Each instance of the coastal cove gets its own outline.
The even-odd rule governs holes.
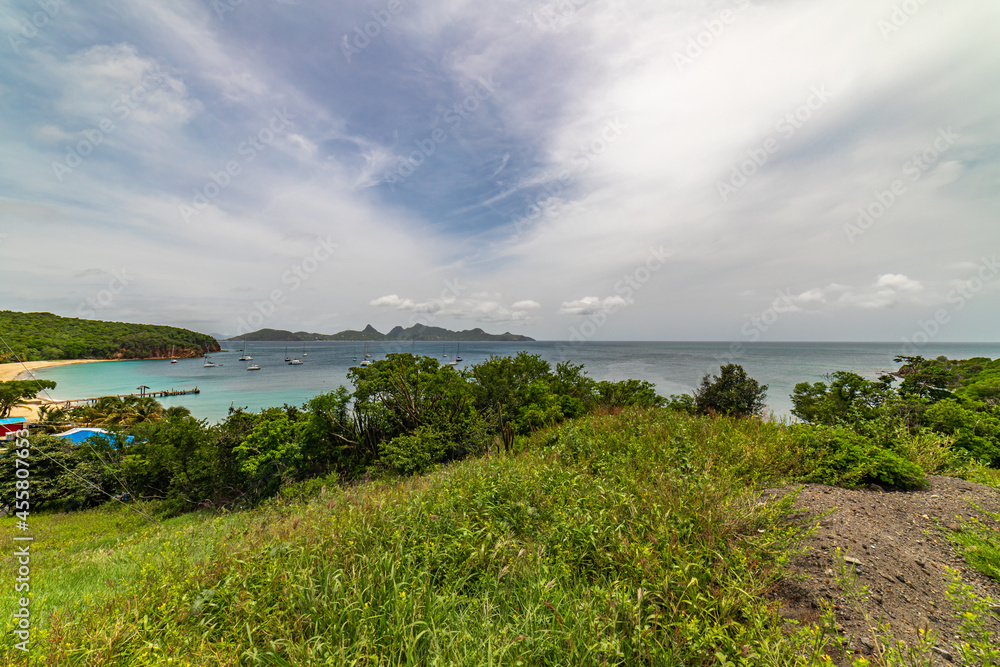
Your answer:
[[[900,367],[892,359],[903,352],[899,343],[753,343],[739,348],[728,342],[611,342],[574,343],[544,342],[471,342],[458,344],[431,342],[400,343],[378,342],[368,345],[373,360],[392,352],[407,352],[434,357],[446,365],[459,353],[458,369],[495,356],[513,355],[521,351],[537,355],[555,365],[566,360],[579,365],[595,380],[643,379],[655,384],[660,395],[691,393],[705,374],[718,372],[720,365],[732,362],[742,365],[750,376],[769,386],[766,406],[777,418],[790,416],[790,395],[796,383],[823,381],[826,374],[839,370],[849,370],[871,379]],[[286,404],[298,406],[315,396],[348,385],[347,370],[364,359],[364,343],[347,342],[261,342],[249,344],[249,350],[261,371],[246,372],[247,362],[239,362],[241,344],[229,341],[220,352],[210,355],[216,366],[206,368],[204,358],[181,359],[175,365],[164,359],[62,365],[35,370],[35,377],[57,381],[57,388],[49,393],[56,401],[85,399],[106,395],[135,393],[142,384],[154,391],[200,389],[200,394],[159,399],[164,406],[184,405],[195,417],[213,422],[224,419],[230,407],[256,409]],[[944,355],[950,358],[1000,357],[1000,343],[941,343],[924,346],[915,353],[928,358]],[[285,356],[302,359],[302,365],[286,365]]]

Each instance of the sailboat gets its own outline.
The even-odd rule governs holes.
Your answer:
[[[460,343],[456,343],[456,356],[455,361],[461,363],[462,359],[460,355]]]
[[[369,366],[373,362],[368,358],[371,356],[368,352],[368,344],[366,341],[365,346],[364,358],[360,365],[360,366],[365,367]]]
[[[356,345],[354,349],[353,357],[352,361],[357,361],[357,358]]]
[[[203,366],[206,368],[213,367],[217,366],[216,365],[211,359],[210,357],[206,357],[206,360]]]
[[[171,350],[171,363],[173,364],[178,363],[176,359],[173,359],[174,353],[174,348],[172,345]]]
[[[291,361],[291,359],[288,355],[288,349],[286,344],[285,356],[286,355],[284,360],[287,363]]]
[[[304,363],[298,358],[291,359],[286,356],[286,360],[289,365],[301,365]],[[303,350],[302,348],[303,355],[304,357],[304,343],[303,345]]]
[[[257,371],[261,370],[261,366],[255,363],[251,363],[247,365],[247,371]],[[251,361],[254,358],[249,354],[248,350],[245,354],[245,360]]]
[[[243,356],[238,359],[241,361],[248,361],[254,359],[250,355],[246,343],[246,339],[245,337],[244,342]]]

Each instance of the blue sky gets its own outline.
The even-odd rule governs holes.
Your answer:
[[[6,3],[0,13],[0,308],[102,319],[171,324],[224,334],[263,327],[325,332],[421,322],[458,329],[507,330],[552,340],[997,340],[1000,99],[997,3],[971,0],[817,0],[813,2],[556,0],[549,3],[385,0],[335,3],[217,0],[90,2],[29,0]]]

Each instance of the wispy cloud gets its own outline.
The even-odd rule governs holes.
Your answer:
[[[74,276],[90,269],[108,272],[127,264],[134,278],[113,305],[133,318],[223,331],[274,290],[316,237],[332,237],[339,251],[283,303],[272,324],[295,329],[396,325],[400,317],[434,316],[436,324],[509,322],[536,338],[565,338],[572,322],[620,305],[616,285],[633,278],[649,247],[670,247],[670,262],[594,335],[598,338],[719,338],[738,333],[745,314],[761,312],[779,289],[791,289],[792,309],[766,335],[802,338],[892,338],[896,321],[916,321],[998,246],[1000,91],[993,83],[1000,59],[993,30],[1000,6],[964,0],[925,7],[887,36],[880,23],[893,13],[893,0],[817,0],[811,3],[589,2],[476,4],[465,0],[408,4],[364,51],[345,61],[339,39],[372,16],[370,4],[240,3],[222,17],[207,2],[138,0],[126,5],[96,0],[85,5],[65,3],[42,31],[0,55],[2,182],[0,296],[9,307],[71,313],[95,288]],[[982,339],[996,335],[989,299],[975,299],[947,335]],[[679,72],[676,58],[728,7],[739,16],[702,41],[697,57]],[[880,205],[884,210],[856,244],[846,241],[843,229]],[[207,188],[220,190],[191,223],[177,213]],[[13,34],[34,4],[0,15],[0,28]],[[957,139],[935,158],[927,154],[940,128],[952,128]],[[273,133],[267,121],[286,108],[295,122]],[[738,193],[721,201],[717,184],[742,179]],[[476,287],[440,297],[446,278]],[[82,160],[59,180],[54,166]],[[830,92],[820,107],[809,102],[816,89]],[[12,248],[45,248],[28,256]]]

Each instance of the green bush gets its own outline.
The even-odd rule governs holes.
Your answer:
[[[665,404],[665,399],[657,394],[653,384],[643,380],[629,379],[617,382],[603,381],[597,383],[596,388],[599,405],[606,408],[639,407],[659,407]]]
[[[800,454],[805,469],[801,481],[851,488],[870,483],[877,483],[900,489],[909,489],[927,486],[923,468],[891,450],[877,446],[867,439],[844,427],[808,426],[795,426],[793,434],[794,445]]]
[[[110,472],[108,466],[114,466],[121,444],[112,433],[110,437],[93,437],[86,443],[78,443],[48,435],[35,434],[30,436],[27,460],[30,466],[30,505],[33,510],[58,507],[65,510],[92,507],[102,503],[112,496],[121,493],[122,489]],[[0,455],[0,506],[13,505],[17,491],[16,458],[9,451]]]
[[[384,444],[382,451],[382,460],[385,465],[397,472],[403,474],[424,473],[434,465],[446,460],[452,447],[441,434],[431,429],[419,428],[410,435],[399,436]]]
[[[720,414],[736,417],[749,417],[761,414],[765,406],[767,385],[761,385],[755,380],[748,377],[744,369],[739,364],[726,364],[720,368],[720,375],[713,376],[705,375],[699,388],[695,394],[695,403],[697,411],[702,414]]]
[[[796,384],[791,398],[794,406],[791,411],[793,415],[807,422],[831,425],[841,423],[855,424],[860,421],[873,419],[880,414],[879,410],[892,395],[892,376],[882,376],[879,382],[868,381],[855,373],[843,371],[837,371],[828,376],[829,384],[819,382],[811,384],[804,382]]]
[[[963,406],[960,401],[948,399],[934,404],[925,411],[924,416],[926,424],[936,432],[954,436],[956,448],[963,450],[972,458],[982,461],[994,467],[1000,466],[1000,424],[989,412],[972,410]]]

